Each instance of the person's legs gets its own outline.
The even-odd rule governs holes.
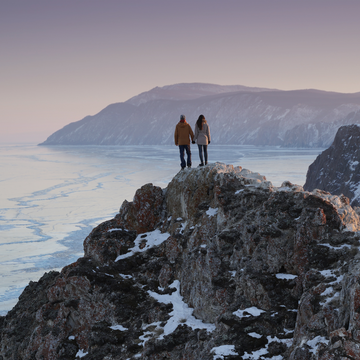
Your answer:
[[[184,158],[184,154],[185,148],[186,145],[179,145],[180,156],[181,164],[181,168],[185,168],[186,167],[186,163]]]
[[[208,158],[207,145],[203,145],[204,155],[205,160],[205,164],[207,164],[208,160]]]
[[[203,164],[204,160],[203,162],[202,146],[203,145],[198,145],[199,155],[199,156],[201,163],[200,165]]]
[[[191,152],[190,145],[184,145],[187,155],[187,166],[190,167],[191,167],[192,162],[191,161]]]

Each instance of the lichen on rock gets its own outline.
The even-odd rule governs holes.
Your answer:
[[[334,359],[359,358],[360,325],[359,308],[360,301],[359,230],[358,216],[345,197],[318,191],[309,192],[287,181],[279,187],[273,186],[264,176],[239,167],[218,163],[180,171],[164,190],[149,183],[137,191],[132,202],[124,202],[115,218],[98,225],[84,241],[84,256],[58,273],[47,273],[36,283],[32,282],[24,291],[14,309],[0,320],[0,358],[7,359],[148,359],[185,359],[192,360],[220,358],[233,359]]]

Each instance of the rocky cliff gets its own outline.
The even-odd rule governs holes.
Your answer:
[[[331,146],[320,154],[309,167],[304,188],[311,191],[315,188],[327,191],[337,195],[343,194],[349,198],[352,206],[360,206],[360,127],[355,124],[351,125],[340,127]]]
[[[51,135],[42,145],[164,145],[173,144],[174,127],[179,120],[180,114],[185,114],[189,123],[194,126],[199,115],[204,114],[210,124],[213,144],[272,145],[290,147],[325,147],[330,145],[338,128],[344,124],[360,122],[360,112],[355,116],[356,111],[360,110],[360,93],[350,94],[333,93],[314,90],[283,91],[235,86],[224,86],[209,84],[178,84],[156,88],[132,98],[125,102],[110,105],[95,115],[70,124]]]
[[[60,271],[47,273],[37,282],[31,282],[21,295],[18,304],[4,317],[0,318],[0,358],[8,360],[29,359],[152,359],[205,359],[291,359],[295,360],[360,359],[360,290],[359,217],[345,197],[334,196],[321,191],[306,192],[299,186],[286,182],[279,188],[275,187],[262,176],[245,169],[217,163],[205,167],[180,171],[164,190],[149,183],[138,189],[132,202],[124,201],[116,217],[97,226],[84,241],[84,257]]]

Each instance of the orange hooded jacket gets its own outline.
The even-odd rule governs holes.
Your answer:
[[[181,145],[190,145],[190,136],[192,141],[194,137],[194,136],[193,132],[191,128],[190,124],[185,121],[183,122],[180,121],[176,126],[175,131],[174,137],[175,143],[176,146]]]

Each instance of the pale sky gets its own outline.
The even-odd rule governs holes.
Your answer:
[[[42,142],[53,132],[72,122],[97,113],[109,104],[124,101],[153,87],[188,82],[200,82],[224,85],[240,85],[288,90],[313,88],[321,90],[349,93],[360,92],[360,0],[111,0],[0,0],[0,144],[17,139]]]

